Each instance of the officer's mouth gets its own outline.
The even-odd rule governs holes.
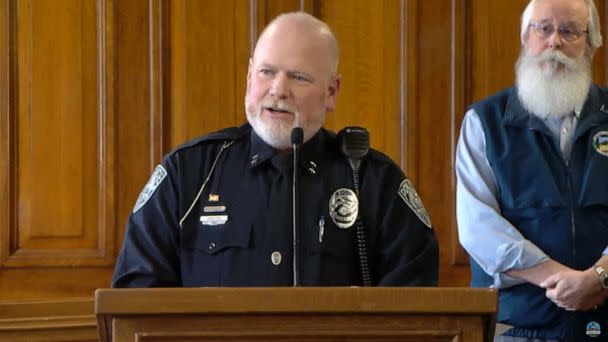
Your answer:
[[[293,112],[290,111],[282,108],[276,107],[264,107],[264,110],[268,112],[271,116],[279,118],[283,118],[287,116],[289,117],[293,117]]]

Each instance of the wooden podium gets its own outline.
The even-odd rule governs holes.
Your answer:
[[[214,342],[225,341],[294,341],[298,342],[329,341],[372,341],[376,342],[417,341],[492,341],[497,301],[497,291],[488,289],[454,288],[414,288],[392,287],[367,288],[353,287],[300,287],[296,288],[183,288],[129,289],[98,289],[95,294],[95,309],[101,342],[196,341]]]

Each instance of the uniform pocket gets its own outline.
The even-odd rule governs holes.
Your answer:
[[[194,229],[182,232],[182,260],[181,267],[184,286],[213,286],[230,285],[231,274],[247,274],[248,272],[252,241],[251,236],[252,224],[237,225],[228,222],[224,225],[210,226],[199,226]]]
[[[213,226],[200,226],[193,230],[189,236],[184,236],[184,247],[198,250],[210,255],[215,255],[229,248],[245,248],[250,246],[251,236],[251,225],[249,224],[239,226],[229,223],[223,225]]]
[[[319,225],[314,226],[311,230],[313,231],[311,240],[312,240],[310,252],[313,254],[318,254],[330,256],[342,259],[349,259],[353,258],[356,249],[355,230],[355,225],[349,228],[339,228],[331,220],[326,218],[323,228]]]

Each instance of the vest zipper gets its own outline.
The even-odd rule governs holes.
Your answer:
[[[575,217],[574,207],[575,209],[574,202],[574,198],[572,182],[572,176],[571,169],[569,166],[569,160],[570,159],[566,160],[567,182],[568,191],[569,199],[569,206],[571,218],[571,227],[572,249],[573,265],[576,265],[577,254],[576,243],[576,226]],[[570,157],[572,157],[572,150]]]

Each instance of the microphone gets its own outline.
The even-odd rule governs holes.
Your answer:
[[[299,244],[298,232],[299,212],[299,168],[298,166],[300,145],[303,143],[303,130],[299,127],[294,127],[291,132],[291,140],[293,151],[293,168],[292,191],[292,204],[293,220],[292,224],[293,234],[293,286],[297,288],[300,284],[298,269],[298,258],[299,252],[298,248]]]

